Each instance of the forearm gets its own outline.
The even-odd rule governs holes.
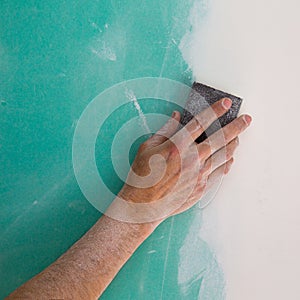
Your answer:
[[[163,219],[186,210],[195,204],[202,196],[209,185],[220,181],[229,168],[233,161],[233,153],[237,145],[237,136],[251,124],[251,117],[247,115],[239,117],[209,137],[209,142],[205,141],[199,144],[194,142],[214,121],[228,111],[232,102],[228,99],[221,99],[192,119],[183,129],[177,130],[180,118],[180,113],[173,114],[173,118],[156,134],[142,144],[133,163],[128,177],[132,184],[125,184],[120,195],[130,203],[124,210],[118,201],[109,213],[124,214],[122,220],[133,219],[144,220],[145,214],[152,220]],[[49,267],[10,295],[9,299],[97,299],[105,289],[124,264],[144,240],[149,236],[160,221],[141,224],[131,224],[119,221],[103,216],[86,234],[63,255]],[[156,206],[167,194],[169,199],[181,199],[182,203],[173,211],[169,211],[168,200],[166,210],[155,210]],[[153,176],[148,173],[154,169]],[[165,170],[161,179],[161,170]],[[177,205],[178,201],[173,201]],[[133,210],[129,209],[134,206]]]
[[[155,227],[153,224],[131,224],[118,221],[103,215],[93,227],[77,242],[64,254],[46,269],[19,288],[7,298],[10,299],[97,299],[102,293],[125,263],[139,246],[153,231]]]

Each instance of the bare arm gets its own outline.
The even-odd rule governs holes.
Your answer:
[[[119,195],[129,206],[133,205],[133,211],[120,209],[122,214],[114,219],[114,209],[111,209],[113,218],[104,215],[99,220],[90,230],[63,255],[51,265],[39,274],[12,293],[7,299],[97,299],[103,292],[121,268],[139,246],[153,231],[161,222],[170,216],[180,213],[188,209],[196,203],[210,186],[228,172],[233,161],[233,154],[238,144],[238,135],[248,127],[251,121],[251,117],[246,115],[240,117],[214,134],[206,141],[198,145],[193,141],[198,137],[208,128],[211,123],[226,112],[232,103],[228,100],[224,101],[220,100],[194,118],[182,129],[177,131],[180,114],[175,113],[166,125],[140,147],[125,185]],[[163,198],[167,201],[165,206],[155,206]],[[140,210],[135,204],[148,204]],[[120,202],[114,201],[118,210]]]
[[[155,227],[153,224],[131,224],[115,220],[103,215],[93,227],[77,242],[64,254],[51,265],[42,272],[22,286],[10,295],[7,299],[97,299],[102,293],[124,264],[144,240],[151,234]]]

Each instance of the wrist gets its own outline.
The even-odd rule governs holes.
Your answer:
[[[104,214],[100,219],[99,222],[103,224],[99,226],[101,229],[104,222],[114,233],[113,236],[119,236],[118,240],[119,239],[124,241],[129,240],[131,245],[138,245],[140,244],[149,237],[160,223],[159,221],[144,223],[135,223],[125,222],[111,217]]]
[[[123,197],[116,197],[110,205],[104,214],[106,218],[108,218],[112,220],[118,224],[123,226],[123,227],[133,231],[139,232],[145,235],[149,235],[163,222],[165,218],[160,218],[160,219],[148,217],[148,218],[143,217],[143,214],[147,214],[147,210],[141,210],[140,212],[135,203],[125,201]]]

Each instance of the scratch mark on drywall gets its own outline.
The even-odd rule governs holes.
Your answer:
[[[93,20],[89,20],[90,23],[92,27],[96,29],[96,31],[97,29],[99,33],[102,33],[102,29],[100,27],[97,23],[92,21]]]
[[[132,101],[138,113],[141,120],[142,124],[144,128],[148,134],[151,134],[151,131],[147,123],[146,117],[145,116],[141,108],[137,98],[132,90],[126,89],[126,91],[125,93],[127,98],[131,101]]]
[[[148,254],[156,253],[158,251],[154,250],[150,250],[149,252],[148,250]]]
[[[98,56],[100,58],[105,60],[116,61],[117,59],[116,53],[104,42],[103,42],[99,50],[98,50],[93,47],[91,47],[91,52]]]

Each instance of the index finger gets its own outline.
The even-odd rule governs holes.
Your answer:
[[[189,146],[216,120],[228,111],[232,104],[232,101],[228,98],[223,98],[201,112],[195,116],[182,128],[176,133],[172,136],[170,140],[178,146]]]

